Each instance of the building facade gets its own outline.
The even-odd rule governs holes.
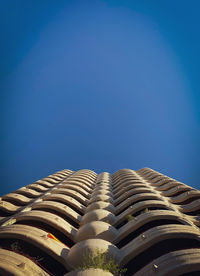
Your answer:
[[[90,170],[80,170],[75,172],[70,170],[63,170],[30,184],[0,198],[0,275],[66,275],[70,276],[99,275],[134,275],[138,276],[155,275],[163,276],[170,275],[194,276],[200,274],[200,192],[197,190],[151,169],[144,168],[136,171],[128,169],[119,170],[112,175],[106,172],[98,174]]]

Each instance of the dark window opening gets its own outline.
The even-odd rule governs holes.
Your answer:
[[[157,220],[149,222],[145,224],[136,230],[132,232],[129,234],[116,244],[117,247],[120,248],[121,248],[130,242],[144,232],[154,227],[162,225],[175,224],[183,225],[184,224],[177,220],[173,220],[163,219],[161,220]]]
[[[47,187],[55,185],[59,183],[60,181],[61,180],[53,179],[47,178],[49,179],[45,179],[42,181],[45,181],[49,183],[50,184],[40,183],[40,182],[37,184],[43,185]]]
[[[10,216],[14,213],[16,212],[12,212],[12,213],[2,210],[0,210],[0,217],[6,217]]]
[[[75,207],[71,204],[70,203],[65,201],[66,200],[58,199],[52,199],[48,198],[50,199],[46,199],[43,201],[49,201],[58,202],[64,204],[69,207],[80,215],[82,216],[83,215],[83,211],[82,211],[79,209]]]
[[[160,200],[158,201],[162,200],[156,197],[152,197],[150,198],[146,198],[140,199],[136,201],[132,202],[128,205],[118,212],[117,211],[116,215],[119,215],[123,212],[128,208],[131,206],[132,206],[139,202],[150,200]]]
[[[143,208],[138,211],[134,213],[130,214],[131,216],[136,217],[141,214],[143,213],[146,208],[148,209],[147,212],[149,211],[158,210],[170,210],[166,207],[167,208],[163,207],[146,207],[145,209]],[[121,223],[116,226],[116,229],[118,229],[125,225],[129,221],[127,217],[129,216],[127,216]]]
[[[148,178],[148,180],[152,180],[159,177],[158,181],[159,179],[160,181],[160,175],[154,175],[146,178]]]
[[[75,228],[79,228],[79,224],[77,223],[72,219],[68,216],[56,210],[48,208],[47,206],[47,209],[44,205],[44,207],[35,207],[34,210],[41,211],[43,211],[54,214],[62,218],[71,225],[75,227]]]
[[[143,184],[141,184],[138,182],[136,183],[130,183],[126,186],[129,186],[129,188],[127,191],[131,190],[129,189],[139,188],[147,188],[147,186]],[[119,187],[118,191],[114,191],[115,197],[118,193],[122,192]],[[132,186],[131,188],[130,186],[131,184]],[[127,187],[125,186],[124,186],[122,187]]]
[[[164,188],[164,189],[161,190],[162,191],[166,191],[170,189],[173,189],[171,188],[178,186],[176,185],[178,184],[174,183],[167,182],[163,184],[157,187],[157,188],[160,188],[158,189],[159,191],[161,187],[162,188],[163,186]],[[166,184],[169,184],[170,183],[171,184],[169,188]],[[165,187],[164,186],[166,185],[167,187]]]
[[[27,186],[28,188],[38,192],[41,193],[42,192],[43,193],[47,191],[49,189],[44,189],[37,187],[33,187],[29,186],[31,187]],[[38,183],[38,185],[39,185],[39,184]]]
[[[69,186],[71,187],[65,186],[67,187],[63,187],[61,188],[67,190],[65,191],[69,190],[77,192],[81,195],[86,198],[89,198],[89,196],[85,194],[84,195],[84,191],[83,193],[78,187],[73,187]],[[85,190],[86,190],[83,186],[82,188],[79,184],[79,187]],[[88,193],[90,192],[88,191],[87,191]]]
[[[39,185],[43,187],[48,189],[54,187],[54,185],[50,184],[52,183],[46,184],[38,182],[40,183],[35,182],[37,183],[34,184]],[[47,182],[48,182],[48,181],[47,180]]]
[[[154,195],[156,194],[151,191],[152,190],[146,191],[148,190],[144,191],[140,191],[134,192],[134,189],[131,193],[131,191],[126,191],[125,194],[126,192],[126,197],[124,197],[124,198],[119,201],[121,202],[118,202],[115,206],[115,207],[119,205],[120,204],[129,197],[130,197],[137,194],[148,193],[152,193]]]
[[[15,193],[25,196],[28,198],[32,199],[37,197],[40,195],[33,195],[27,194],[30,192],[22,191],[15,191]]]
[[[77,176],[79,175],[75,176],[69,180],[71,181],[75,181],[80,182],[87,185],[88,186],[94,185],[93,184],[93,178],[92,180],[90,176],[88,176],[82,177],[81,175]]]
[[[131,178],[122,178],[119,180],[122,185],[123,182],[126,186],[131,184],[138,183],[142,183],[140,180]],[[118,184],[119,186],[119,183]]]
[[[47,177],[43,179],[45,180],[46,178],[49,182],[50,179],[50,181],[54,180],[59,181],[63,179],[57,176],[51,175],[51,177]]]
[[[32,244],[22,240],[18,239],[8,238],[4,238],[6,239],[0,239],[1,247],[7,250],[10,250],[17,253],[22,255],[28,258],[38,265],[44,270],[52,276],[58,276],[63,275],[68,272],[64,266],[59,262],[55,259],[46,253],[46,252]]]
[[[24,225],[32,226],[40,229],[52,234],[59,240],[64,244],[69,247],[71,247],[75,244],[74,243],[72,240],[59,230],[50,225],[46,223],[41,221],[37,221],[32,219],[33,220],[21,220],[16,222],[15,224]]]
[[[121,182],[117,185],[114,186],[114,193],[117,193],[122,187],[126,187],[130,185],[133,185],[133,188],[136,183],[137,185],[136,187],[135,185],[135,189],[137,187],[141,187],[137,184],[141,184],[142,188],[143,187],[145,186],[146,187],[143,183],[139,181],[136,181],[132,182],[132,181],[125,183],[122,182],[124,181]]]
[[[175,197],[186,192],[187,191],[191,189],[185,189],[187,190],[182,191],[184,190],[180,191],[179,191],[169,196],[165,195],[168,197]]]
[[[193,195],[192,197],[187,199],[184,201],[183,201],[176,203],[172,203],[174,204],[181,205],[185,205],[190,203],[198,199],[200,199],[200,195]]]
[[[79,186],[81,185],[81,188],[83,184],[84,185],[87,187],[83,187],[89,192],[92,188],[94,187],[92,187],[88,184],[83,182],[83,181],[78,180],[74,180],[73,182],[73,180],[69,180],[69,182],[65,183],[62,184],[76,185],[80,185]]]
[[[131,276],[139,270],[151,262],[155,259],[159,258],[161,256],[170,252],[178,250],[182,250],[192,248],[200,248],[200,243],[198,240],[186,238],[174,238],[172,239],[168,239],[157,243],[149,248],[145,250],[127,263],[125,266],[127,269],[127,273],[126,271],[125,276]]]
[[[187,212],[181,211],[184,213],[188,215],[195,216],[199,216],[200,214],[200,209],[197,209],[197,210],[189,212]]]
[[[62,194],[60,195],[65,195],[69,196],[78,201],[85,206],[86,206],[85,200],[84,200],[78,196],[81,196],[79,195],[73,194],[71,189],[71,192],[70,190],[66,190],[66,192],[61,191],[57,190],[54,194],[53,192],[53,195]],[[77,193],[79,193],[78,191]]]
[[[138,188],[147,188],[145,189],[149,188],[145,185],[143,184],[132,183],[130,187],[129,185],[129,189]],[[136,184],[136,185],[135,186],[135,184]],[[131,188],[131,186],[132,186],[132,187]]]
[[[4,199],[3,197],[3,200],[12,204],[16,206],[23,206],[27,205],[27,202],[18,201],[17,199],[10,198],[6,198]]]
[[[113,188],[117,188],[117,186],[121,183],[121,179],[119,178],[115,179],[114,179],[112,184]]]

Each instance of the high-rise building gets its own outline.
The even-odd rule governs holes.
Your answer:
[[[96,275],[118,275],[122,273],[121,269],[126,268],[125,275],[148,276],[200,275],[200,192],[197,190],[151,169],[144,168],[139,170],[122,169],[112,175],[106,172],[98,174],[90,170],[80,170],[76,172],[68,170],[63,170],[49,176],[1,197],[0,204],[0,275],[69,275],[73,276]]]

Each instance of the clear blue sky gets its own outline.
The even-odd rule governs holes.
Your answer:
[[[97,172],[106,171],[113,173],[121,168],[138,169],[144,167],[150,167],[196,188],[200,188],[200,19],[199,14],[200,0],[172,0],[98,1],[18,0],[5,0],[0,2],[0,56],[1,126],[1,194],[7,193],[62,169],[68,168],[72,170],[88,168]]]

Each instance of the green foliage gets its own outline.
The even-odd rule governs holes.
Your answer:
[[[149,209],[148,208],[144,208],[146,209],[142,210],[140,214],[149,212]]]
[[[16,252],[20,252],[21,250],[21,248],[18,242],[18,241],[11,243],[11,245],[10,246],[12,250]]]
[[[111,272],[112,274],[116,276],[120,276],[124,274],[125,273],[127,269],[121,269],[119,265],[117,264],[115,260],[108,255],[108,250],[104,252],[101,252],[101,251],[97,249],[95,253],[93,255],[91,252],[87,252],[87,253],[83,255],[83,259],[82,266],[78,269],[85,270],[91,268],[97,269],[98,268],[107,271]]]
[[[130,214],[127,216],[127,220],[130,221],[134,219],[134,216]]]
[[[10,249],[11,247],[12,251],[20,253],[23,253],[23,251],[18,241],[16,241],[10,244]],[[34,262],[39,262],[43,260],[44,258],[39,256],[33,257],[35,256],[31,257],[30,258],[30,259],[36,261]]]

